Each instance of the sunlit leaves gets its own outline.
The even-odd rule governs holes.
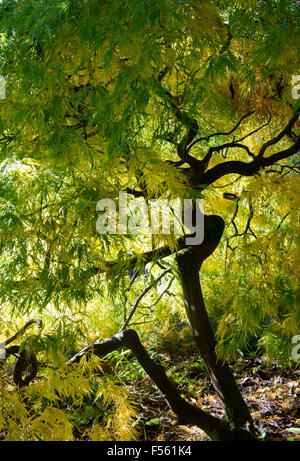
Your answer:
[[[169,323],[169,318],[177,312],[183,317],[183,304],[177,283],[168,293],[168,279],[155,288],[153,281],[160,267],[155,260],[145,270],[144,253],[165,244],[176,251],[174,235],[98,235],[96,204],[102,198],[118,201],[120,191],[129,189],[144,199],[205,198],[205,212],[224,216],[227,226],[219,248],[204,265],[202,279],[210,313],[220,341],[218,351],[221,358],[231,358],[247,348],[252,339],[260,336],[259,345],[270,357],[299,330],[298,285],[298,260],[296,254],[299,199],[296,157],[247,179],[229,176],[204,190],[201,183],[190,186],[196,172],[185,162],[178,169],[170,161],[179,161],[179,145],[190,130],[189,121],[194,118],[198,124],[197,141],[189,151],[199,162],[212,146],[244,138],[247,149],[225,148],[212,156],[210,168],[226,160],[249,162],[264,143],[282,129],[295,104],[291,92],[291,79],[298,71],[298,11],[293,1],[230,1],[133,0],[39,1],[1,2],[0,67],[6,79],[7,95],[0,103],[0,146],[1,168],[0,191],[0,290],[3,332],[12,332],[26,314],[40,312],[47,321],[41,336],[22,338],[21,347],[31,347],[58,370],[50,369],[26,391],[36,410],[34,417],[29,415],[20,394],[5,390],[4,419],[10,439],[72,439],[72,419],[67,408],[57,404],[69,399],[79,408],[91,395],[90,377],[92,361],[80,364],[86,375],[61,368],[76,347],[110,336],[118,330],[136,299],[149,283],[151,289],[132,322],[149,335],[153,330],[152,320],[163,335],[176,331]],[[95,417],[87,435],[93,440],[108,440],[114,434],[115,439],[128,440],[136,436],[131,426],[134,413],[125,394],[117,385],[98,376],[95,401],[82,419],[86,422],[97,410],[92,406],[96,401],[110,408],[112,414],[104,422]],[[265,157],[290,145],[291,140],[286,138],[267,150]],[[243,115],[250,114],[237,129],[227,133]],[[131,254],[137,259],[134,271],[129,261]],[[8,317],[7,312],[15,314],[15,324]],[[49,405],[43,405],[42,396],[49,400]]]
[[[89,401],[93,411],[86,415],[88,419],[94,420],[92,427],[86,431],[85,436],[92,440],[131,440],[135,438],[136,432],[132,425],[135,417],[135,412],[129,400],[128,393],[117,384],[101,379],[101,365],[96,357],[90,356],[88,361],[84,356],[79,367],[74,365],[69,369],[65,367],[56,368],[46,367],[44,378],[32,384],[22,391],[16,391],[4,380],[0,380],[0,398],[1,404],[0,429],[5,440],[20,440],[67,441],[74,440],[74,431],[79,421],[78,416],[80,409]],[[102,401],[102,405],[94,406],[98,399]],[[106,407],[107,416],[103,419],[103,411]]]

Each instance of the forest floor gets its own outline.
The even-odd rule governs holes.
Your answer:
[[[242,358],[232,367],[236,380],[249,407],[255,424],[259,430],[262,439],[277,441],[291,440],[300,441],[300,370],[281,369],[274,364],[268,364],[264,358]],[[139,430],[139,440],[158,441],[190,441],[209,440],[205,433],[195,426],[186,425],[185,421],[180,421],[169,408],[150,378],[144,377],[128,386],[135,397],[136,409],[139,414],[138,426]],[[175,357],[167,353],[160,355],[166,367],[167,373],[177,385],[182,396],[191,403],[198,406],[216,416],[221,417],[225,415],[217,395],[200,365],[198,357],[194,355]]]

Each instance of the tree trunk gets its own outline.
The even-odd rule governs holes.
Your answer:
[[[161,392],[170,407],[179,417],[183,418],[190,424],[196,425],[206,432],[213,441],[244,441],[257,440],[254,430],[250,413],[239,391],[232,373],[228,365],[220,362],[217,357],[215,350],[216,342],[208,317],[203,300],[199,278],[199,271],[203,261],[214,251],[222,235],[224,227],[224,222],[219,216],[206,216],[204,222],[204,229],[205,235],[203,243],[197,246],[191,246],[179,251],[176,257],[182,284],[187,315],[197,345],[209,372],[213,385],[225,408],[227,419],[221,419],[207,413],[200,408],[189,403],[182,397],[174,384],[167,376],[163,367],[155,362],[149,355],[140,341],[136,332],[131,329],[125,329],[105,340],[98,342],[81,350],[69,360],[68,365],[79,362],[82,355],[91,352],[102,357],[114,350],[124,347],[130,348],[137,360],[154,382]],[[165,257],[170,254],[166,249]]]
[[[252,419],[248,408],[238,388],[232,372],[227,364],[219,360],[216,354],[216,340],[209,321],[203,298],[199,277],[199,271],[203,262],[214,250],[218,244],[224,228],[223,220],[216,216],[210,216],[205,218],[205,237],[203,243],[198,246],[192,246],[177,254],[177,261],[183,290],[184,302],[187,315],[194,339],[197,346],[208,370],[212,384],[215,390],[222,402],[229,422],[233,428],[244,428],[254,432]]]

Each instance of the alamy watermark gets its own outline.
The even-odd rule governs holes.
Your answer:
[[[190,232],[186,237],[186,245],[199,245],[203,242],[204,236],[204,203],[203,199],[182,199],[177,198],[172,200],[164,199],[158,200],[154,199],[146,201],[143,199],[133,199],[128,202],[127,193],[124,191],[120,191],[118,212],[114,200],[106,198],[98,201],[96,206],[96,210],[103,213],[98,218],[96,224],[96,229],[99,234],[149,234],[153,235],[158,234],[163,234],[184,235],[186,229]]]

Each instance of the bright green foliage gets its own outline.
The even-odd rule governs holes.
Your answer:
[[[174,236],[124,235],[99,235],[96,230],[96,203],[102,198],[118,199],[119,190],[147,191],[148,198],[203,197],[207,214],[221,214],[227,225],[220,248],[204,264],[202,278],[209,311],[220,341],[218,351],[222,358],[231,358],[244,350],[254,337],[270,358],[280,359],[282,363],[290,363],[291,337],[300,333],[299,298],[299,258],[296,253],[299,200],[297,169],[299,154],[285,160],[271,172],[263,171],[251,178],[227,175],[205,188],[186,181],[189,168],[178,169],[166,162],[179,160],[176,147],[185,136],[191,119],[197,119],[199,136],[229,132],[245,114],[256,111],[243,121],[229,138],[225,134],[195,143],[190,153],[201,161],[208,148],[244,137],[249,150],[256,155],[263,143],[281,131],[300,102],[292,98],[292,77],[299,72],[299,2],[287,0],[212,1],[206,0],[128,0],[4,0],[0,6],[0,73],[6,78],[6,98],[0,101],[0,258],[1,340],[13,334],[29,316],[41,316],[46,327],[40,335],[26,336],[25,341],[54,366],[59,366],[72,350],[98,338],[105,338],[118,331],[135,299],[149,282],[153,285],[133,319],[145,337],[154,331],[168,334],[170,318],[178,315],[185,319],[179,284],[168,277],[156,286],[154,280],[160,270],[153,262],[142,277],[131,284],[126,262],[130,254],[139,255],[164,243],[174,248]],[[62,397],[82,398],[91,391],[86,377],[81,375],[77,395],[56,379],[47,391],[45,381],[29,385],[28,398],[36,394],[36,412],[30,420],[21,396],[5,390],[2,396],[9,408],[5,417],[11,418],[10,439],[51,439],[53,431],[59,439],[72,439],[71,414],[52,405],[43,407],[42,396],[53,402],[55,389]],[[97,423],[88,436],[93,440],[107,440],[112,429],[115,438],[126,440],[135,435],[128,429],[133,413],[120,389],[109,391],[115,383],[101,381],[104,405],[114,405],[120,410],[103,425]],[[229,160],[251,161],[246,150],[229,148],[225,151],[215,152],[210,166]],[[239,202],[224,199],[223,192],[236,194]],[[291,145],[285,137],[280,142],[281,151]],[[266,156],[278,151],[277,145],[269,147]],[[279,357],[284,345],[288,352]]]
[[[299,180],[288,175],[275,180],[267,177],[248,180],[241,191],[241,206],[245,206],[244,214],[249,216],[249,196],[255,209],[250,228],[255,232],[256,238],[243,235],[229,238],[236,233],[231,225],[228,229],[228,241],[232,248],[237,247],[233,253],[227,248],[220,249],[219,261],[224,265],[224,253],[227,254],[227,263],[224,267],[224,276],[220,279],[220,271],[211,276],[211,265],[206,273],[208,286],[210,291],[209,302],[213,314],[216,309],[222,320],[218,326],[218,335],[220,339],[219,350],[221,356],[229,358],[243,350],[248,343],[251,349],[256,343],[255,339],[262,337],[259,343],[266,352],[268,357],[282,364],[291,363],[292,336],[297,335],[300,329],[299,290],[299,237],[297,232],[299,203]],[[246,220],[239,219],[236,223],[240,231],[244,229]],[[277,192],[274,197],[274,186]]]
[[[56,369],[44,369],[43,380],[38,382],[22,391],[17,391],[2,378],[0,382],[0,396],[2,415],[0,419],[0,430],[5,432],[4,440],[21,441],[39,440],[50,441],[69,441],[74,440],[73,430],[92,421],[91,427],[85,430],[83,435],[91,440],[131,440],[135,438],[136,432],[132,424],[135,412],[129,400],[127,391],[116,383],[107,381],[101,377],[101,364],[97,358],[93,356],[87,362],[84,357],[79,365],[70,370],[62,366]],[[82,374],[93,376],[93,382]],[[84,411],[80,410],[84,406]]]

